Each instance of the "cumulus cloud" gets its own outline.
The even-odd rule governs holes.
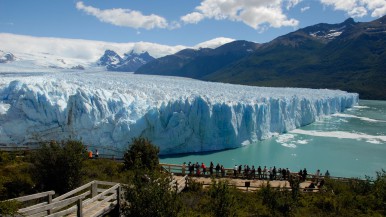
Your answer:
[[[302,1],[300,0],[258,0],[260,1],[252,0],[203,0],[200,5],[196,7],[194,12],[188,14],[181,17],[181,21],[186,24],[198,23],[204,19],[228,20],[242,22],[255,29],[263,29],[267,26],[278,28],[284,26],[298,26],[299,21],[295,19],[289,19],[283,12],[282,8],[290,9]]]
[[[287,4],[286,9],[288,10],[300,3],[302,0],[287,0]]]
[[[347,12],[348,15],[352,17],[361,17],[365,16],[370,13],[372,17],[380,17],[386,14],[386,0],[320,0],[322,4],[326,5],[331,6],[336,10],[341,10]]]
[[[75,7],[79,10],[83,11],[88,14],[96,17],[102,22],[109,23],[118,26],[129,27],[138,29],[139,28],[149,29],[158,28],[168,28],[168,23],[166,19],[160,16],[152,14],[147,16],[142,14],[140,11],[136,11],[128,9],[123,9],[119,8],[102,10],[91,6],[87,6],[82,2],[77,2]]]
[[[194,12],[192,13],[191,13],[181,17],[181,20],[185,23],[192,23],[196,24],[205,18],[206,17],[202,14],[198,12]]]
[[[300,10],[302,13],[310,9],[310,8],[311,7],[307,6],[300,9]]]

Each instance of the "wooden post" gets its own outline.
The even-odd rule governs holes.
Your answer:
[[[97,183],[95,182],[93,182],[91,186],[91,196],[92,198],[96,196],[98,194],[97,189]]]
[[[121,191],[122,193],[121,188],[121,187],[120,185],[117,189],[117,212],[120,217],[121,209],[120,211],[121,199]]]
[[[47,197],[48,195],[47,202],[48,204],[52,203],[52,194],[48,194]],[[47,214],[50,215],[52,211],[52,209],[48,209],[50,210],[47,210]]]
[[[77,203],[77,217],[83,217],[82,210],[82,199],[80,198]]]

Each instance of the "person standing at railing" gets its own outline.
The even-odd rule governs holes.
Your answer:
[[[234,177],[237,178],[237,175],[238,167],[236,164],[234,167]]]
[[[184,162],[182,166],[182,176],[185,176],[186,168],[186,162]]]
[[[220,166],[218,162],[215,169],[216,171],[216,176],[218,177],[219,176]]]
[[[302,174],[302,177],[303,183],[306,179],[308,174],[307,175],[307,171],[305,167]]]
[[[320,174],[320,170],[318,169],[315,174],[315,182],[318,183]]]
[[[99,157],[99,153],[97,149],[95,151],[95,158],[98,158]]]
[[[90,159],[94,158],[93,157],[93,152],[90,150],[88,153],[89,160]]]
[[[252,166],[251,173],[251,177],[254,181],[255,177],[255,174],[256,170],[253,164]]]
[[[204,176],[206,176],[206,165],[202,162],[201,166],[203,173]]]
[[[210,163],[210,169],[209,167],[210,171],[210,176],[214,175],[213,174],[214,165],[212,161]]]
[[[262,178],[262,170],[260,165],[257,170],[258,174],[258,179],[261,180]]]
[[[199,177],[201,172],[200,170],[200,166],[198,162],[197,161],[195,165],[196,173],[197,177]]]

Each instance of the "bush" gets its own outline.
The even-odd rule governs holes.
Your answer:
[[[82,170],[83,162],[87,157],[85,148],[81,142],[69,140],[69,141],[60,143],[52,142],[42,145],[41,149],[37,150],[32,158],[32,162],[34,165],[34,170],[33,174],[40,186],[40,190],[53,190],[57,193],[62,194],[81,185],[82,181]]]
[[[125,169],[130,170],[148,170],[153,171],[159,167],[159,157],[158,159],[159,148],[152,144],[148,139],[142,138],[134,138],[128,150],[124,155],[124,161]]]
[[[14,216],[16,215],[19,208],[21,208],[21,203],[17,201],[12,200],[10,201],[0,201],[0,216]]]
[[[170,186],[171,177],[164,174],[156,173],[144,174],[146,173],[136,173],[132,178],[129,183],[130,183],[126,188],[126,192],[125,196],[128,206],[124,207],[124,214],[127,216],[146,217],[150,216],[157,217],[165,216],[172,217],[177,216],[181,208],[181,203],[179,198],[177,194],[174,189]]]
[[[218,217],[235,216],[236,214],[236,205],[235,192],[235,188],[228,185],[228,181],[218,181],[212,180],[212,183],[209,189],[209,194],[211,198],[211,202],[209,203],[209,207],[214,216]]]

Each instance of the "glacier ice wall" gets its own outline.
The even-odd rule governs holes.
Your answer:
[[[133,137],[144,136],[160,147],[161,154],[197,152],[235,148],[307,125],[324,116],[340,112],[358,103],[358,94],[335,90],[322,90],[291,88],[264,88],[197,81],[192,79],[100,72],[64,72],[60,73],[12,73],[0,77],[0,144],[28,144],[40,141],[69,139],[79,139],[90,145],[124,149]]]

